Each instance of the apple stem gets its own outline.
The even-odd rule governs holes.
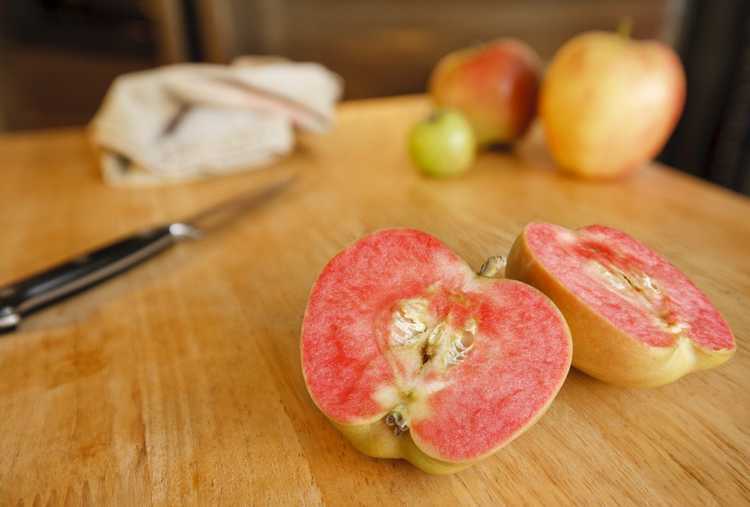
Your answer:
[[[504,256],[492,256],[485,261],[481,267],[478,274],[483,277],[492,278],[504,278],[505,269],[507,262]]]
[[[617,33],[624,38],[630,38],[632,33],[633,22],[631,17],[627,16],[627,17],[622,18],[619,22],[617,26]]]

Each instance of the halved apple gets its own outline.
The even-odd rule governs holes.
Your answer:
[[[618,385],[647,387],[669,383],[692,371],[714,367],[728,360],[735,351],[735,341],[728,324],[709,300],[682,272],[661,256],[624,232],[600,225],[593,225],[573,231],[553,224],[533,223],[527,225],[512,247],[506,270],[507,276],[533,285],[549,296],[564,315],[571,329],[574,344],[573,365],[596,378]]]
[[[434,237],[416,230],[391,228],[365,237],[335,256],[322,271],[311,292],[302,327],[301,346],[302,368],[307,388],[315,404],[359,450],[374,457],[403,458],[430,473],[451,473],[491,454],[527,429],[542,415],[557,394],[569,370],[571,355],[570,332],[558,309],[541,292],[521,282],[477,276],[462,259]]]

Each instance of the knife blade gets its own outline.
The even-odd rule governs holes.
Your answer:
[[[11,283],[0,288],[0,333],[15,330],[24,317],[42,308],[83,291],[126,271],[182,241],[202,238],[208,233],[223,228],[245,212],[261,205],[283,191],[296,178],[293,173],[263,188],[246,192],[183,219],[142,230],[86,252],[71,259]]]

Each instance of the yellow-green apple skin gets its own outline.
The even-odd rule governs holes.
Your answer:
[[[437,177],[442,177],[459,175],[467,171],[473,164],[475,157],[476,145],[474,136],[471,126],[460,112],[455,110],[437,110],[426,119],[419,122],[412,128],[409,137],[409,151],[413,162],[421,171],[430,176]]]

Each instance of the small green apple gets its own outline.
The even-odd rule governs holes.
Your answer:
[[[412,160],[419,169],[428,175],[438,177],[457,175],[466,172],[474,162],[476,147],[476,143],[472,127],[463,115],[458,110],[440,109],[434,112],[427,118],[416,124],[411,131],[409,137],[409,150]]]

